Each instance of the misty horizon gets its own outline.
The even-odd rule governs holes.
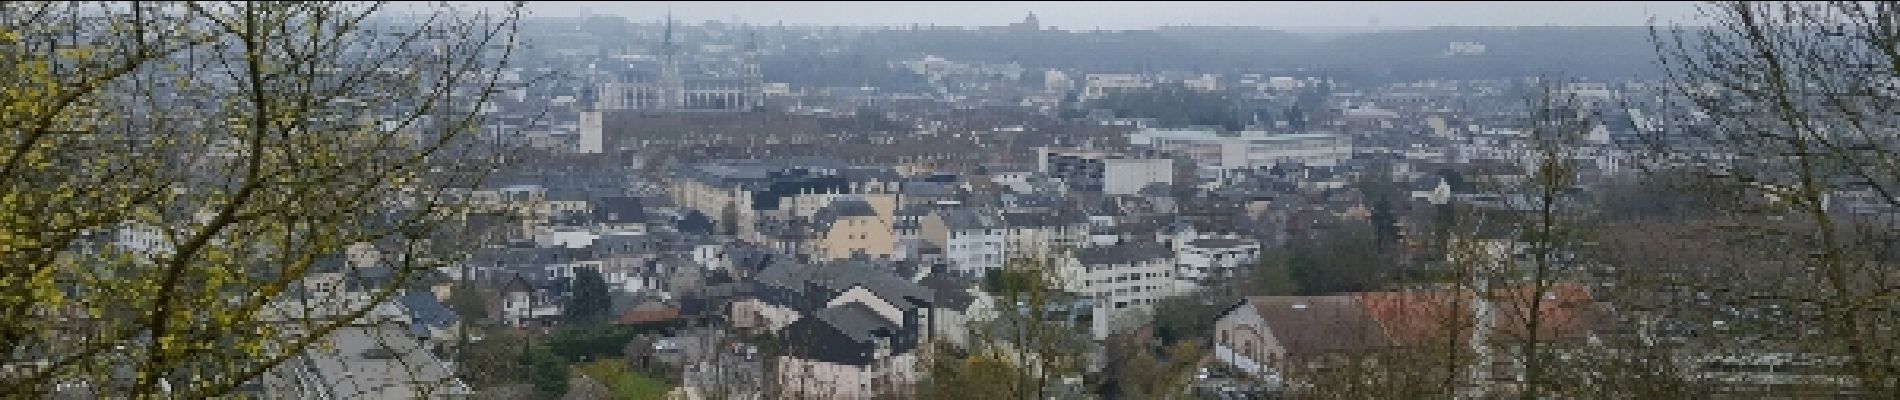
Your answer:
[[[1696,14],[1695,3],[1669,2],[1614,2],[1615,8],[1603,2],[1552,2],[1516,4],[1506,8],[1483,2],[1204,2],[1182,3],[1152,2],[1119,2],[1110,7],[1078,2],[981,2],[959,3],[933,2],[593,2],[547,1],[528,3],[527,9],[536,17],[620,16],[634,23],[661,22],[669,17],[686,25],[712,22],[753,25],[868,27],[968,27],[999,26],[1018,23],[1033,12],[1043,29],[1074,31],[1111,30],[1147,30],[1171,27],[1222,27],[1278,29],[1292,31],[1371,31],[1419,29],[1439,27],[1602,27],[1639,26],[1689,22]],[[501,2],[467,1],[460,4],[489,7]]]

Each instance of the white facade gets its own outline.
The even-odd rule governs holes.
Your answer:
[[[1187,156],[1201,166],[1223,169],[1254,169],[1265,168],[1284,163],[1293,163],[1311,166],[1336,166],[1338,162],[1351,156],[1352,146],[1346,137],[1325,133],[1273,134],[1261,131],[1248,131],[1233,135],[1223,135],[1207,130],[1175,129],[1148,129],[1130,135],[1130,144],[1150,146],[1155,149]]]
[[[1068,91],[1074,89],[1074,80],[1068,76],[1068,74],[1059,70],[1046,70],[1044,73],[1044,81],[1046,90],[1059,93]]]
[[[1006,253],[1012,256],[1033,258],[1053,257],[1064,251],[1082,246],[1087,240],[1088,226],[1081,224],[1072,225],[1007,227]]]
[[[1033,192],[1034,188],[1031,184],[1031,177],[1034,173],[1027,171],[1011,171],[1007,172],[1001,172],[990,175],[991,182],[997,185],[1008,187],[1011,191],[1022,193]]]
[[[1176,267],[1178,275],[1184,279],[1203,280],[1225,279],[1235,277],[1241,272],[1251,267],[1258,259],[1261,245],[1250,239],[1206,237],[1193,240],[1180,241],[1176,246]]]
[[[861,366],[800,359],[786,356],[780,357],[777,378],[782,389],[791,398],[866,399],[884,398],[896,388],[915,382],[922,376],[917,368],[918,356],[914,353],[881,357],[870,365]]]
[[[1208,74],[1204,74],[1196,78],[1186,79],[1181,82],[1185,87],[1194,90],[1208,92],[1220,91],[1223,87],[1220,83],[1218,75]]]
[[[731,262],[725,251],[726,246],[719,244],[703,244],[694,247],[692,258],[694,262],[709,270],[731,270]]]
[[[995,216],[990,214],[961,210],[945,212],[938,212],[921,218],[920,234],[924,240],[940,248],[945,261],[953,272],[969,276],[981,276],[991,270],[1000,269],[1007,260],[1007,233]]]
[[[534,299],[534,294],[529,292],[506,292],[503,299],[502,315],[505,322],[512,326],[523,326],[525,320],[559,316],[562,311],[559,306],[550,304],[537,306],[539,302]]]
[[[988,271],[1000,269],[1006,260],[1006,236],[1000,228],[991,229],[973,229],[954,231],[949,231],[943,252],[953,271],[974,276],[981,276]]]
[[[1170,258],[1163,257],[1144,260],[1131,260],[1119,265],[1087,265],[1073,258],[1065,258],[1060,272],[1064,290],[1088,296],[1096,301],[1094,324],[1091,330],[1096,339],[1104,339],[1112,332],[1141,325],[1149,317],[1157,300],[1190,292],[1197,287],[1193,283],[1176,276]]]
[[[579,137],[576,152],[586,154],[595,154],[604,152],[603,114],[598,111],[580,112],[579,125]]]
[[[1135,90],[1152,88],[1154,84],[1152,80],[1146,76],[1138,74],[1089,74],[1085,76],[1084,89],[1084,99],[1098,99],[1106,96],[1111,93],[1130,90]]]
[[[1471,56],[1484,55],[1487,51],[1487,45],[1477,42],[1451,42],[1448,46],[1447,55],[1456,56]]]
[[[600,236],[592,232],[577,230],[543,230],[536,233],[534,237],[537,246],[548,248],[554,247],[577,248],[584,248],[591,245]]]
[[[130,222],[116,232],[113,243],[117,248],[133,252],[145,254],[168,254],[172,252],[172,245],[163,233],[157,227],[135,222]]]
[[[1103,164],[1103,193],[1111,195],[1133,195],[1138,193],[1142,188],[1154,183],[1171,184],[1173,176],[1172,161],[1167,159],[1104,159]]]
[[[1274,371],[1268,370],[1266,363],[1268,350],[1279,347],[1269,328],[1259,314],[1252,311],[1252,304],[1242,303],[1216,321],[1215,330],[1215,359],[1246,373],[1258,376],[1264,374],[1271,380]]]

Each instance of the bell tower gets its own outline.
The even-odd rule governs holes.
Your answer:
[[[670,110],[683,108],[684,102],[684,81],[680,74],[679,45],[673,41],[674,21],[669,9],[661,49],[663,59],[660,80],[662,98],[660,108]]]

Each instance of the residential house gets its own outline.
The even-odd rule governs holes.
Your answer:
[[[1000,269],[1007,260],[1005,229],[995,215],[964,208],[939,210],[921,219],[920,230],[924,239],[930,244],[942,250],[950,271],[968,277],[979,277],[990,271]]]
[[[397,299],[408,312],[410,333],[418,340],[440,344],[453,343],[462,325],[456,313],[441,302],[431,291],[408,291]]]
[[[501,286],[498,310],[502,321],[509,326],[522,327],[538,325],[560,317],[563,313],[557,297],[545,287],[536,287],[523,277],[515,276]]]
[[[1389,342],[1378,323],[1351,295],[1327,296],[1265,296],[1247,297],[1224,312],[1214,325],[1215,359],[1241,371],[1258,376],[1270,382],[1285,382],[1284,373],[1288,367],[1329,361],[1329,357],[1388,346]]]
[[[856,199],[836,200],[814,216],[815,226],[818,236],[816,245],[819,258],[827,260],[845,259],[860,255],[868,257],[887,259],[893,256],[897,241],[890,213],[879,213],[870,203]]]
[[[860,399],[876,397],[883,390],[908,384],[917,380],[918,350],[931,339],[935,297],[932,290],[899,277],[871,261],[848,261],[815,265],[785,262],[772,265],[758,276],[752,298],[732,302],[734,327],[766,331],[778,336],[788,346],[778,360],[777,381],[787,392],[827,398]]]
[[[1480,389],[1489,393],[1512,393],[1525,377],[1513,353],[1534,340],[1550,352],[1591,345],[1593,334],[1601,329],[1608,315],[1580,285],[1561,282],[1540,292],[1523,285],[1489,291],[1482,297],[1469,290],[1436,289],[1359,293],[1325,296],[1272,296],[1248,297],[1223,313],[1215,325],[1216,358],[1224,363],[1267,380],[1284,382],[1289,372],[1378,355],[1436,356],[1450,352],[1465,353]],[[1531,315],[1539,315],[1535,330],[1530,329]]]

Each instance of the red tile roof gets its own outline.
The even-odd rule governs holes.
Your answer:
[[[1455,340],[1466,340],[1474,324],[1473,303],[1477,298],[1468,291],[1460,290],[1415,290],[1398,292],[1376,292],[1358,293],[1353,295],[1373,319],[1377,321],[1394,345],[1404,347],[1448,344],[1454,335],[1458,336]]]
[[[615,324],[624,325],[636,325],[669,322],[680,318],[680,308],[672,306],[662,306],[660,307],[639,307],[626,311],[615,320]]]
[[[1543,301],[1537,302],[1535,287],[1523,286],[1494,290],[1490,294],[1495,320],[1494,340],[1522,340],[1531,338],[1529,324],[1534,302],[1540,316],[1535,338],[1541,341],[1582,339],[1608,322],[1608,313],[1597,305],[1586,287],[1575,283],[1558,283],[1543,291]]]

